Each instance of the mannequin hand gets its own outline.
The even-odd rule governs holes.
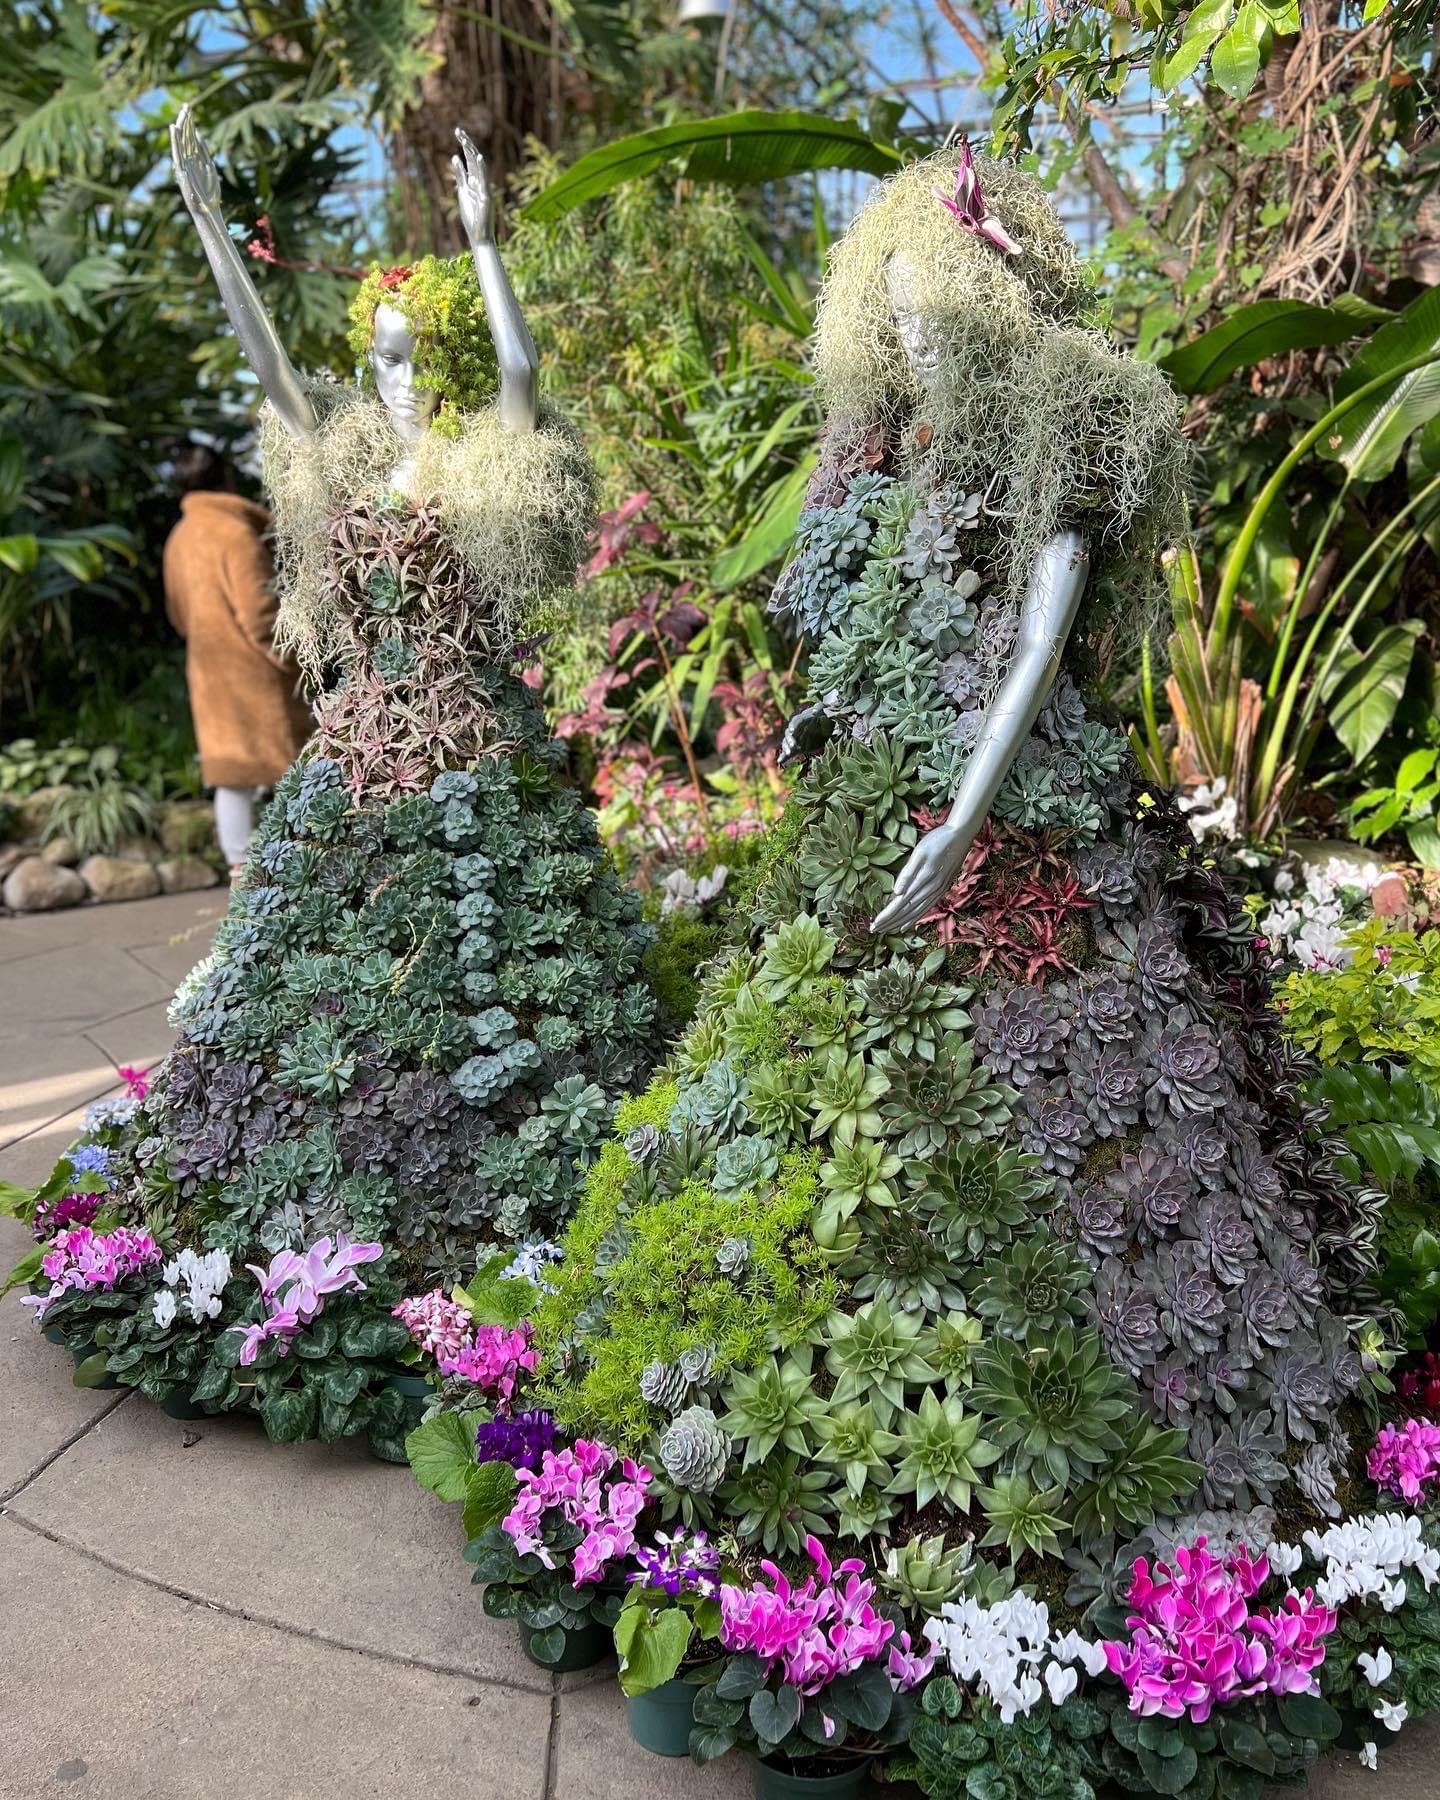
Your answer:
[[[791,717],[785,725],[777,761],[781,767],[817,751],[835,732],[835,723],[826,714],[822,703],[814,703]]]
[[[182,196],[192,214],[214,213],[218,208],[220,196],[220,181],[214,160],[199,135],[188,103],[183,107],[170,129],[172,155]]]
[[[494,219],[493,196],[483,157],[463,129],[457,128],[455,134],[463,153],[450,159],[455,176],[461,221],[471,245],[494,242]]]
[[[896,878],[892,898],[871,923],[872,935],[884,935],[901,931],[915,924],[940,901],[961,874],[967,853],[975,833],[967,828],[947,824],[928,833],[918,843]]]

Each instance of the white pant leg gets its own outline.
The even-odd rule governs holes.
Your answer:
[[[232,787],[218,786],[214,793],[214,810],[217,835],[222,854],[229,865],[234,866],[246,860],[254,823],[255,790],[250,787]]]

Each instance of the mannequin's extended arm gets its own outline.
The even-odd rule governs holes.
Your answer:
[[[462,155],[452,157],[462,222],[467,234],[495,348],[500,377],[498,409],[502,425],[515,432],[534,431],[538,414],[538,357],[498,251],[494,236],[493,201],[484,159],[463,130],[455,130]]]
[[[248,271],[227,230],[219,203],[220,187],[217,169],[195,126],[189,107],[185,106],[170,129],[172,153],[181,194],[195,224],[233,330],[245,356],[277,414],[291,435],[302,439],[316,431],[316,417],[301,380],[289,360]]]
[[[871,924],[876,935],[901,931],[917,923],[943,896],[959,875],[967,852],[1021,746],[1032,729],[1056,677],[1064,647],[1078,609],[1088,571],[1088,560],[1079,534],[1067,530],[1057,535],[1037,557],[1010,666],[984,717],[945,824],[923,837],[896,878],[892,899]]]

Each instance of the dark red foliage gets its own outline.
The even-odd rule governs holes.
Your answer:
[[[922,923],[934,925],[939,944],[975,951],[970,968],[976,975],[1001,974],[1040,988],[1050,976],[1076,967],[1067,949],[1071,926],[1091,907],[1072,868],[1048,841],[1003,825],[998,828],[987,822],[972,844],[958,880]],[[922,830],[940,822],[926,813],[914,815]]]

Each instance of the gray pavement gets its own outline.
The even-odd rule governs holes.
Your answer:
[[[706,1770],[649,1756],[630,1741],[612,1667],[557,1679],[525,1662],[511,1629],[485,1618],[463,1562],[457,1513],[355,1445],[273,1446],[248,1419],[173,1422],[138,1395],[75,1389],[65,1360],[10,1295],[0,1312],[0,1800],[361,1800],[477,1794],[485,1800],[739,1800],[751,1791],[745,1765],[733,1758]],[[221,890],[0,922],[0,1179],[33,1186],[45,1176],[91,1100],[118,1091],[117,1065],[154,1063],[171,1042],[164,1009],[178,980],[205,952],[226,900]],[[1385,1745],[1378,1777],[1338,1764],[1315,1785],[1323,1799],[1437,1800],[1440,1735],[1432,1726]],[[9,1267],[29,1243],[15,1222],[0,1220],[0,1264]]]

